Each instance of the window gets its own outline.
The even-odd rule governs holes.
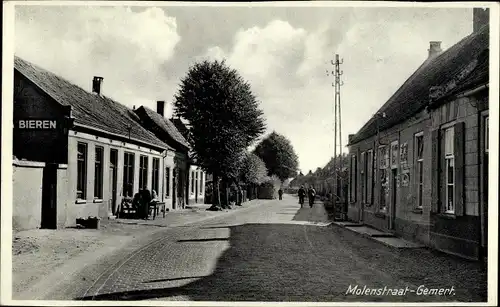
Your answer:
[[[366,155],[366,159],[367,171],[366,180],[367,198],[366,202],[370,204],[373,203],[373,151],[369,150]]]
[[[87,143],[78,143],[77,146],[77,186],[76,199],[86,199],[87,175]]]
[[[389,155],[386,146],[380,146],[379,149],[379,188],[380,192],[379,197],[379,211],[386,211],[387,202],[389,191],[389,178],[387,169],[389,162]]]
[[[366,175],[366,169],[365,152],[363,152],[361,153],[360,162],[360,172],[361,192],[361,199],[362,203],[366,203],[366,181],[365,183]]]
[[[485,152],[488,153],[489,151],[489,116],[486,116],[484,119],[484,136]]]
[[[445,213],[454,213],[455,209],[455,201],[454,197],[455,193],[455,183],[454,185],[455,170],[454,161],[455,163],[454,148],[454,127],[450,127],[445,129],[444,133],[444,137],[445,173],[445,198],[444,209]]]
[[[170,168],[168,167],[166,167],[165,172],[165,196],[168,197],[170,196]]]
[[[194,182],[195,178],[194,171],[192,171],[191,174],[191,193],[194,193],[195,191],[195,180]]]
[[[124,169],[123,190],[123,195],[127,197],[131,197],[133,196],[134,174],[135,160],[135,156],[133,153],[125,152],[124,157]]]
[[[415,134],[414,152],[416,169],[416,175],[417,197],[417,208],[421,209],[423,205],[423,175],[424,171],[423,164],[423,149],[424,145],[423,140],[423,132],[422,132]]]
[[[95,149],[95,171],[94,176],[95,174],[94,183],[94,199],[102,199],[103,197],[103,164],[104,148],[100,146],[96,146]]]
[[[147,187],[148,181],[147,183],[148,169],[148,157],[146,156],[141,155],[140,158],[139,178],[139,189],[144,189],[142,188]]]
[[[158,158],[153,158],[152,171],[152,190],[154,190],[155,191],[158,196],[159,194],[159,175],[160,159]]]
[[[356,165],[356,155],[352,155],[351,158],[350,180],[350,201],[352,202],[356,202],[356,188],[357,182],[356,178],[357,174]]]
[[[202,172],[200,172],[199,190],[199,194],[203,194],[203,183],[204,173]]]
[[[199,177],[199,173],[200,172],[196,171],[196,183],[195,181],[196,187],[196,192],[199,193],[199,188],[200,184]]]
[[[489,116],[485,116],[484,119],[484,145],[483,165],[482,179],[483,193],[483,200],[487,202],[488,198],[488,183],[489,183],[488,179],[489,173],[488,169],[489,165],[489,143],[488,139],[489,135]]]
[[[398,143],[399,142],[395,141],[391,143],[391,169],[397,168],[398,166],[398,160],[399,148]]]

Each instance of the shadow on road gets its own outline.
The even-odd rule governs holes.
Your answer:
[[[226,241],[230,239],[228,238],[209,238],[205,239],[196,239],[180,240],[176,241],[181,243],[184,242],[205,242],[222,241]]]
[[[150,299],[166,299],[178,296],[184,296],[193,301],[306,301],[313,302],[358,301],[432,301],[449,300],[471,301],[486,300],[486,276],[478,264],[449,257],[445,255],[435,255],[424,250],[395,252],[338,227],[320,227],[291,224],[245,224],[230,227],[230,246],[219,258],[214,272],[208,276],[181,277],[182,279],[201,278],[180,287],[147,289],[103,294],[81,298],[83,300],[125,300],[130,301]],[[455,287],[457,294],[453,297],[415,297],[363,296],[345,295],[349,285],[376,287],[404,287],[411,284],[441,287]],[[305,208],[297,214],[297,218],[302,218],[305,211],[310,209]]]
[[[298,221],[321,222],[329,222],[333,221],[333,215],[330,215],[325,208],[323,202],[316,200],[312,208],[308,205],[307,200],[303,207],[298,210],[293,218],[294,221]],[[299,206],[301,204],[296,204]]]

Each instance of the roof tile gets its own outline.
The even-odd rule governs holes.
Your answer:
[[[471,34],[463,39],[435,58],[425,61],[405,82],[376,113],[386,113],[386,118],[378,118],[378,123],[380,131],[386,130],[418,113],[429,104],[429,91],[431,87],[444,84],[449,81],[463,70],[463,68],[484,53],[485,50],[489,48],[489,27],[485,26],[477,32]],[[352,138],[349,144],[354,144],[376,134],[377,126],[377,117],[375,114]],[[486,64],[483,61],[481,71],[476,68],[475,83],[479,79],[484,77],[484,68]]]
[[[55,74],[16,56],[15,59],[15,69],[41,89],[60,104],[72,107],[72,114],[75,118],[75,124],[79,124],[92,127],[125,137],[129,136],[129,127],[131,128],[130,133],[130,137],[160,148],[171,148],[160,140],[152,133],[143,128],[134,118],[135,114],[127,107],[109,98],[91,93]]]

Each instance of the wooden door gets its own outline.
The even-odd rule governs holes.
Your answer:
[[[41,228],[52,229],[57,229],[57,164],[47,163],[43,171],[42,188],[42,203]]]

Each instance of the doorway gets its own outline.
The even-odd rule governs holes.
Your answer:
[[[172,209],[176,209],[177,205],[177,169],[174,169],[173,173],[172,186]]]
[[[56,229],[57,227],[57,164],[47,163],[43,170],[42,189],[42,205],[41,224],[41,228],[50,229]]]
[[[117,169],[118,155],[118,151],[115,149],[111,149],[110,153],[110,157],[109,180],[109,190],[111,194],[110,197],[108,210],[114,215],[118,214],[117,213],[116,210],[117,210],[116,206],[117,192]]]
[[[194,181],[195,187],[195,203],[198,203],[198,198],[199,190],[198,192],[199,187],[198,180],[199,176],[198,172],[195,172],[196,176],[195,177],[195,183]]]
[[[389,229],[394,231],[395,227],[396,214],[397,200],[397,189],[398,183],[397,185],[398,175],[398,170],[396,169],[392,169],[391,183],[391,206],[389,223]]]

